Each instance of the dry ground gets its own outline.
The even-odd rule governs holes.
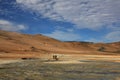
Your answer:
[[[108,43],[101,43],[81,42],[64,42],[38,34],[39,35],[20,34],[21,33],[2,31],[0,29],[0,80],[119,80],[120,78],[120,42]],[[58,55],[59,60],[57,61],[56,61],[52,59],[54,54]],[[105,50],[100,50],[101,46],[105,48]],[[24,60],[21,58],[28,58],[28,60]]]
[[[86,61],[99,61],[97,60],[101,61],[116,62],[120,62],[120,55],[99,55],[101,54],[97,55],[91,55],[85,54],[87,55],[83,54],[56,54],[59,59],[58,61],[55,61],[52,59],[54,54],[37,54],[39,53],[33,54],[21,54],[23,55],[19,54],[11,53],[12,54],[8,53],[10,54],[0,54],[0,64],[8,63],[13,62],[11,63],[16,62],[22,61],[21,57],[22,58],[39,58],[43,60],[47,60],[49,61],[45,63],[59,63],[64,64],[62,63],[66,64],[69,63],[67,64],[74,63],[82,63]]]
[[[36,57],[37,56],[35,54],[31,56],[34,56],[34,58],[30,60],[22,60],[21,57],[27,57],[25,56],[31,57],[30,54],[25,54],[24,56],[19,54],[15,54],[14,52],[14,56],[11,52],[12,55],[8,57],[7,53],[6,55],[6,59],[4,54],[4,58],[2,54],[1,53],[0,66],[0,80],[120,80],[120,56],[118,55],[94,55],[76,54],[55,54],[57,55],[58,55],[59,59],[58,61],[53,60],[52,57],[54,54],[46,54],[44,55],[42,54]],[[35,57],[38,59],[34,59]]]

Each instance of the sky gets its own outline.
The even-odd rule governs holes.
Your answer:
[[[115,42],[120,41],[120,0],[0,0],[0,30],[4,30],[11,31],[19,32],[29,34],[41,34],[47,36],[63,41],[78,41],[97,42]]]

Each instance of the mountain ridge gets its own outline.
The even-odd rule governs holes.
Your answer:
[[[0,30],[0,53],[33,53],[31,52],[38,53],[82,53],[86,54],[86,52],[93,51],[93,52],[109,54],[110,53],[115,54],[120,53],[120,40],[119,42],[107,43],[100,43],[88,42],[68,41],[60,41],[53,38],[52,38],[39,34],[32,35],[28,34],[22,34],[22,33],[6,31]],[[100,50],[100,48],[105,48],[102,50]],[[92,54],[91,52],[90,54]]]

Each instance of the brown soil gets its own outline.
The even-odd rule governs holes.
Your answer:
[[[20,33],[4,31],[0,30],[0,59],[13,59],[30,58],[39,58],[51,60],[53,55],[54,54],[56,54],[63,55],[59,57],[61,60],[65,60],[64,62],[65,63],[77,63],[79,59],[80,60],[100,60],[107,60],[119,62],[120,50],[120,42],[108,43],[101,43],[83,42],[62,42],[58,40],[44,36],[39,34],[35,35],[22,34]],[[100,51],[101,46],[102,47],[104,47],[104,50]],[[69,61],[65,62],[67,60]],[[61,62],[62,61],[58,62],[61,63]]]

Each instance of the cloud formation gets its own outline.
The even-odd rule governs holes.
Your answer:
[[[81,39],[80,35],[76,34],[72,32],[68,32],[70,31],[66,32],[58,30],[56,30],[53,32],[48,34],[44,34],[44,35],[55,38],[56,39],[64,41],[79,41]]]
[[[26,27],[24,25],[18,24],[13,23],[6,20],[0,20],[0,30],[15,31],[27,30],[26,29]]]
[[[115,31],[108,33],[105,38],[110,41],[120,41],[120,31]]]
[[[120,23],[120,4],[120,0],[16,0],[17,4],[21,5],[23,9],[28,9],[33,12],[36,12],[36,14],[42,15],[43,18],[48,18],[52,20],[61,21],[69,22],[75,25],[79,28],[82,29],[82,28],[86,28],[94,30],[97,30],[102,28],[106,26],[107,27],[112,26],[113,23]],[[116,27],[115,25],[114,27]]]

